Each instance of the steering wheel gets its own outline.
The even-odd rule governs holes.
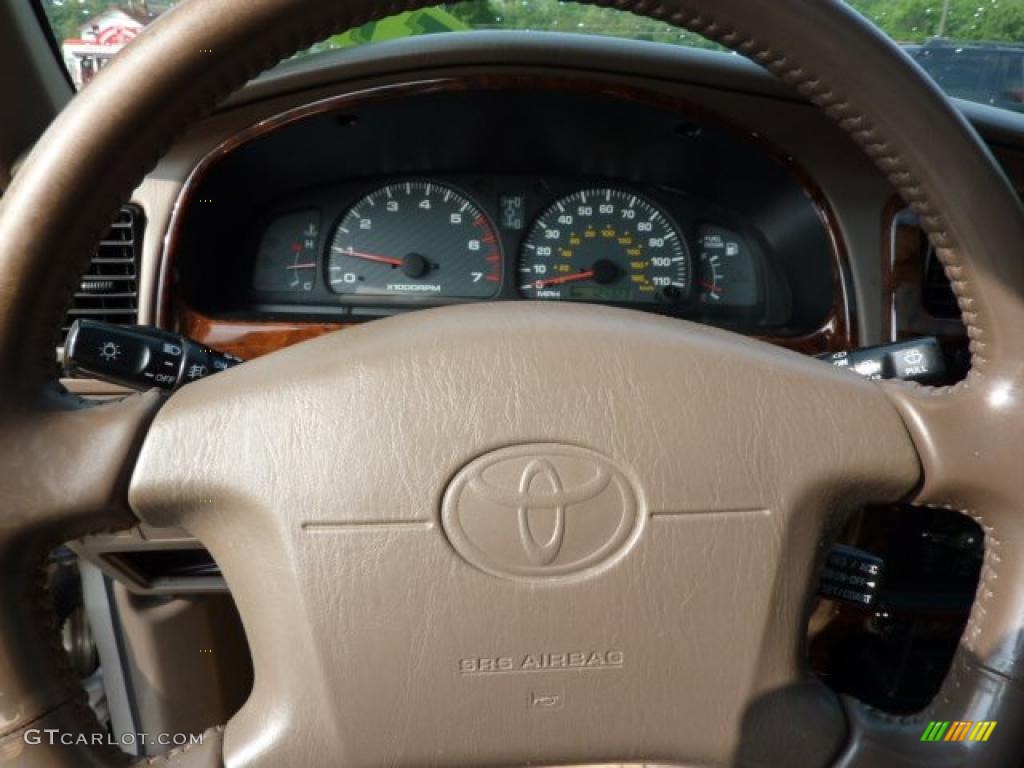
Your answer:
[[[136,522],[185,527],[210,548],[237,602],[254,658],[255,688],[240,713],[196,747],[155,760],[177,765],[280,766],[479,765],[649,760],[700,765],[1014,765],[1023,752],[1024,638],[1024,528],[1019,487],[1024,418],[1024,216],[1013,191],[979,138],[935,86],[882,34],[837,0],[619,0],[614,6],[694,30],[758,61],[833,117],[878,165],[918,214],[946,267],[970,333],[973,366],[966,380],[951,389],[871,383],[793,353],[695,324],[600,307],[495,304],[422,311],[306,342],[194,384],[166,399],[153,392],[99,405],[72,398],[55,380],[52,339],[65,303],[112,214],[174,136],[257,72],[333,32],[425,3],[369,0],[186,0],[148,28],[62,112],[35,147],[0,204],[0,760],[23,766],[114,765],[128,759],[87,736],[101,732],[59,647],[39,576],[44,554],[59,541]],[[807,672],[802,646],[814,575],[837,519],[859,505],[903,499],[962,510],[984,527],[986,553],[979,592],[951,671],[930,708],[914,718],[893,718],[835,696]],[[1002,725],[988,742],[935,745],[918,740],[927,720],[997,720]],[[28,728],[88,735],[71,746],[27,745]]]

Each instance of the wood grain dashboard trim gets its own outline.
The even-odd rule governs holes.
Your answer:
[[[360,107],[385,100],[439,92],[525,88],[568,91],[598,95],[670,109],[685,117],[697,118],[730,133],[751,144],[786,169],[802,187],[826,229],[831,244],[833,292],[830,310],[819,328],[805,336],[759,336],[762,340],[807,354],[818,354],[856,347],[858,340],[849,258],[834,211],[822,189],[794,158],[762,137],[677,96],[649,87],[584,75],[574,76],[519,72],[440,77],[367,88],[323,99],[278,113],[239,131],[203,157],[189,174],[173,207],[158,272],[155,307],[157,327],[180,330],[203,344],[245,358],[265,354],[297,342],[346,327],[356,323],[246,320],[220,318],[202,314],[175,296],[172,276],[176,253],[181,245],[184,220],[196,200],[202,181],[221,160],[252,141],[308,117]]]
[[[179,304],[176,311],[178,331],[199,342],[203,345],[247,360],[258,357],[294,344],[354,325],[354,323],[324,323],[281,321],[257,321],[215,318],[204,314],[184,304]]]
[[[324,323],[320,322],[301,322],[286,320],[253,320],[217,318],[203,313],[179,301],[175,311],[177,331],[208,347],[248,360],[318,336],[356,326],[357,322]],[[755,337],[774,345],[809,355],[846,348],[844,344],[839,344],[844,336],[837,329],[834,317],[813,333],[804,336],[782,337]]]

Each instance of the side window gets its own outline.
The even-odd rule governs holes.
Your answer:
[[[937,66],[934,70],[929,70],[940,86],[951,96],[987,103],[993,98],[991,78],[998,66],[998,54],[960,48],[951,48],[935,56]]]
[[[1001,106],[1020,111],[1024,111],[1024,51],[1014,52],[1006,54],[1008,62],[1006,79],[1000,95]]]

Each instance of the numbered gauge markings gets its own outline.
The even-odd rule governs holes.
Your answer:
[[[662,303],[675,304],[685,301],[691,291],[691,264],[685,241],[666,214],[649,199],[623,189],[600,188],[580,191],[556,201],[536,219],[522,247],[518,268],[520,293],[528,298],[626,303]]]
[[[499,242],[494,227],[482,210],[459,191],[446,185],[416,179],[389,184],[366,195],[347,211],[335,229],[327,264],[327,280],[332,290],[339,294],[377,296],[416,296],[432,298],[489,298],[496,294],[501,284],[502,262]]]

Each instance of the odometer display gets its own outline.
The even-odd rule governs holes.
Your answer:
[[[523,244],[518,268],[520,291],[526,298],[626,303],[679,303],[689,296],[691,281],[690,259],[681,235],[663,211],[648,199],[626,190],[603,188],[584,190],[558,200],[537,218]]]
[[[494,229],[487,217],[476,205],[452,187],[434,182],[411,180],[387,185],[365,196],[347,211],[335,229],[327,263],[328,283],[334,292],[347,295],[488,298],[494,296],[500,287],[502,266],[499,243]]]

